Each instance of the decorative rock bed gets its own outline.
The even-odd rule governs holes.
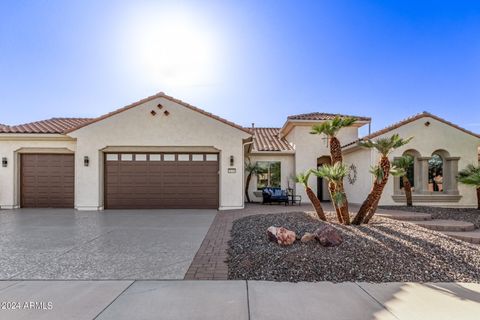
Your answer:
[[[228,252],[229,279],[267,280],[296,282],[301,281],[331,281],[335,282],[350,281],[385,282],[403,281],[420,282],[448,282],[452,281],[473,282],[480,282],[480,247],[450,238],[438,232],[425,229],[410,223],[375,217],[369,225],[357,226],[345,226],[334,223],[327,223],[313,219],[304,213],[283,213],[281,214],[255,215],[233,221],[232,238]],[[331,247],[321,246],[318,241],[301,242],[296,240],[291,246],[282,246],[268,240],[265,232],[269,226],[281,226],[294,231],[299,239],[307,232],[312,233],[324,224],[328,224],[339,231],[344,241],[339,246]],[[328,213],[329,220],[334,221],[334,214]]]

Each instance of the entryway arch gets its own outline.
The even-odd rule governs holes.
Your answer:
[[[320,201],[330,201],[330,195],[328,189],[328,182],[324,179],[318,176],[317,181],[317,196]],[[331,157],[329,156],[322,156],[318,158],[317,159],[317,169],[326,164],[331,165]]]

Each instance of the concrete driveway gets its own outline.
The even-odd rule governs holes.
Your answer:
[[[23,209],[10,211],[0,211],[0,279],[82,279],[87,280],[110,279],[182,279],[207,232],[216,214],[216,210],[111,210],[100,212],[80,212],[68,209]]]

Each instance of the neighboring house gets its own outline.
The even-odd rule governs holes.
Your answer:
[[[295,184],[294,178],[296,173],[330,162],[328,142],[325,137],[309,134],[311,126],[333,118],[336,114],[316,113],[289,116],[282,128],[245,128],[166,95],[160,93],[95,119],[57,118],[15,126],[0,125],[0,155],[2,162],[0,169],[0,208],[5,209],[24,207],[68,207],[84,210],[147,208],[202,208],[235,209],[244,207],[244,162],[247,157],[265,168],[265,173],[253,178],[249,191],[252,200],[261,200],[261,188],[270,186],[293,189],[306,200],[303,188]],[[454,178],[458,170],[478,159],[477,150],[480,145],[480,137],[431,114],[423,113],[368,136],[373,138],[398,133],[405,137],[415,136],[414,140],[402,150],[397,150],[393,158],[406,152],[416,156],[415,164],[410,173],[415,188],[414,201],[436,205],[472,206],[476,204],[474,190],[457,184]],[[361,203],[370,189],[372,178],[368,171],[377,158],[374,152],[356,147],[359,127],[370,123],[370,118],[357,117],[357,124],[340,131],[339,138],[344,145],[345,162],[352,170],[345,184],[350,201]],[[400,204],[404,201],[399,179],[392,179],[386,189],[381,204]],[[312,176],[309,184],[322,200],[329,200],[325,182]]]

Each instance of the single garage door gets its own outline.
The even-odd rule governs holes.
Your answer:
[[[171,153],[145,154],[121,153],[111,153],[105,155],[105,207],[112,209],[130,209],[141,208],[145,209],[164,208],[218,208],[219,200],[219,175],[218,154],[195,154],[189,153],[175,154]]]
[[[21,154],[21,207],[40,208],[73,208],[74,204],[74,154]]]

